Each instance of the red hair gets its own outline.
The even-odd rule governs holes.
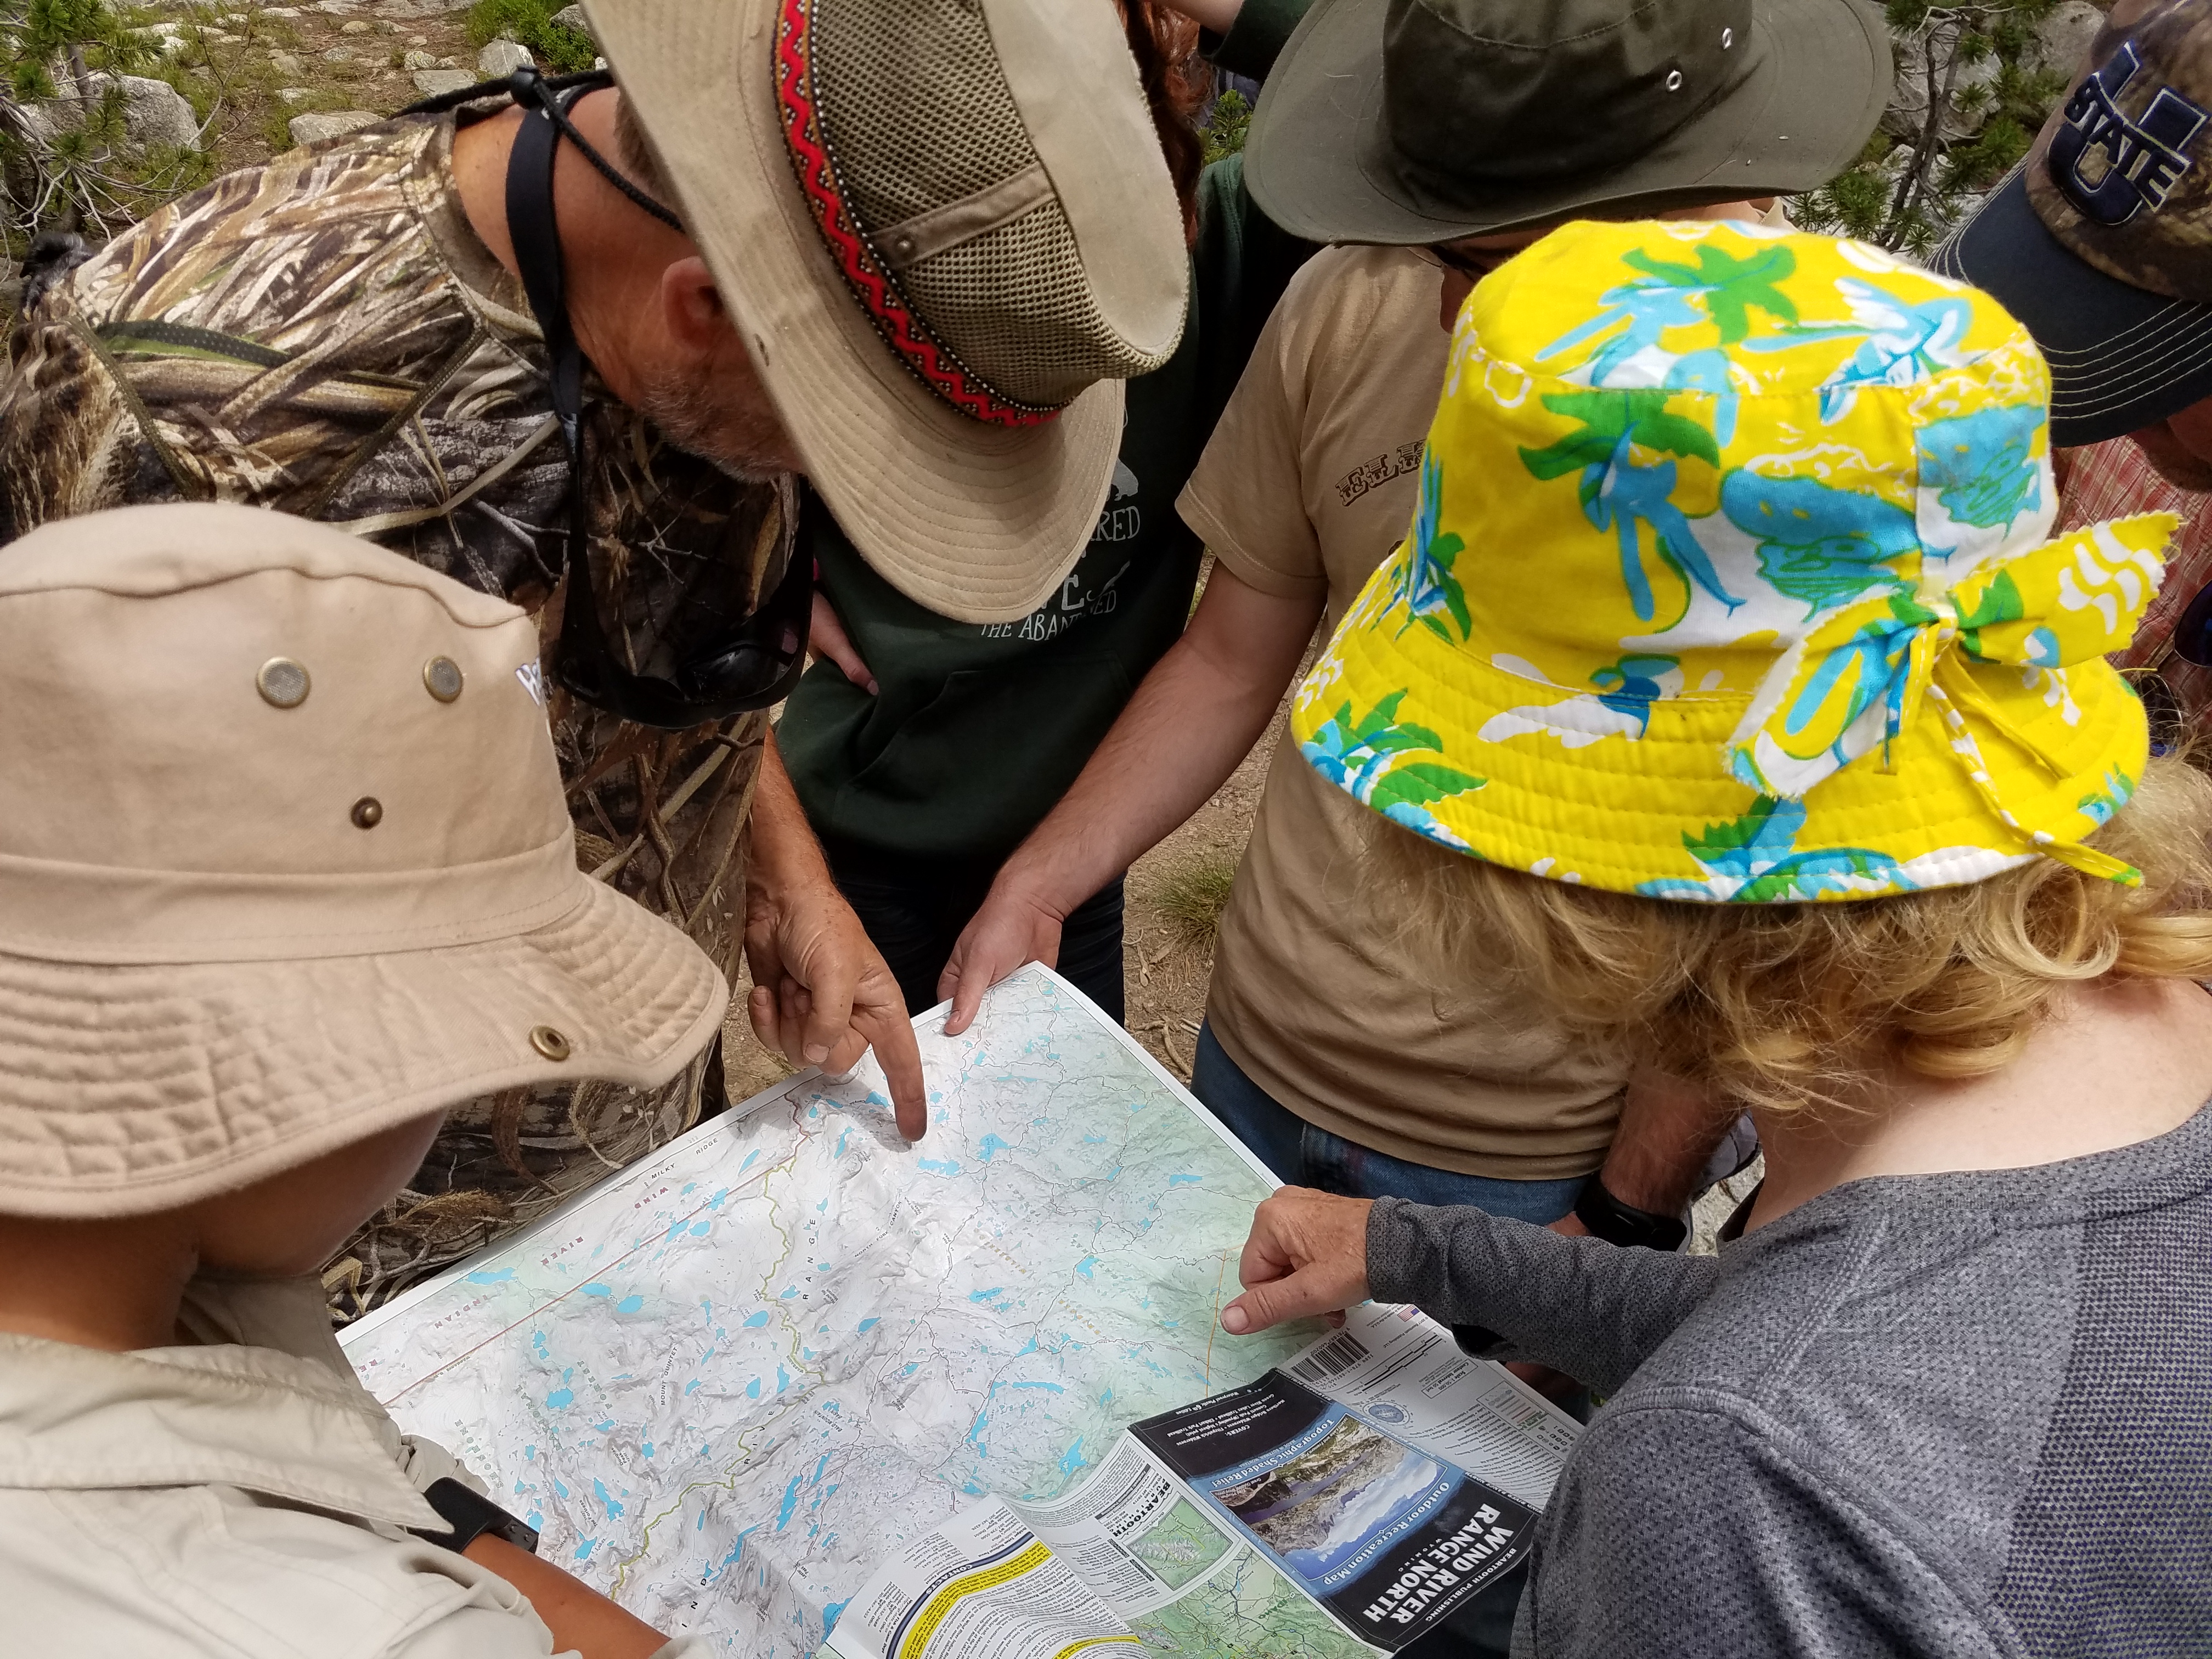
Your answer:
[[[1204,161],[1204,147],[1195,123],[1212,87],[1212,69],[1198,53],[1199,24],[1150,0],[1121,0],[1127,33],[1172,181],[1183,210],[1188,238],[1196,240],[1196,191]]]

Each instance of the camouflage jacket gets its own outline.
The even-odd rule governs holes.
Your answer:
[[[229,175],[162,210],[73,270],[22,319],[0,406],[0,537],[11,538],[47,520],[120,505],[184,499],[242,501],[335,524],[535,612],[550,645],[568,520],[569,468],[551,414],[543,343],[520,288],[469,228],[449,168],[454,118],[392,122]],[[684,648],[750,605],[789,556],[790,486],[744,484],[663,441],[649,424],[594,386],[590,392],[587,498],[603,617],[634,667]],[[741,893],[738,854],[765,717],[752,714],[675,736],[630,726],[556,695],[553,718],[579,830],[580,861],[691,933],[727,969],[734,964]]]

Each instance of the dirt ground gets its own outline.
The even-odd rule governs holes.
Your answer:
[[[291,144],[286,123],[298,114],[351,109],[390,115],[423,96],[402,61],[410,52],[471,71],[477,58],[465,26],[467,7],[434,0],[319,0],[319,3],[267,7],[155,0],[137,9],[149,22],[181,24],[185,33],[172,56],[214,119],[205,138],[218,173],[262,162]]]

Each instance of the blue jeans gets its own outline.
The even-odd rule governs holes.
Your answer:
[[[1214,1116],[1284,1182],[1351,1197],[1394,1196],[1427,1205],[1462,1205],[1541,1226],[1571,1212],[1586,1178],[1522,1181],[1470,1176],[1408,1162],[1357,1145],[1304,1121],[1271,1097],[1236,1065],[1212,1035],[1208,1023],[1199,1032],[1191,1090]]]

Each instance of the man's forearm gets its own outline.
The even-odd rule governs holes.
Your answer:
[[[1631,1077],[1613,1141],[1599,1176],[1607,1191],[1624,1204],[1659,1215],[1676,1215],[1692,1196],[1699,1176],[1733,1119],[1713,1108],[1704,1091],[1662,1073],[1643,1067]]]
[[[747,863],[749,885],[772,890],[794,880],[817,879],[828,884],[831,879],[825,857],[783,765],[772,730],[764,740],[750,823],[752,851]]]
[[[1083,902],[1203,805],[1249,753],[1273,717],[1319,616],[1320,601],[1286,600],[1259,593],[1218,568],[1188,629],[1152,669],[1066,796],[1009,860],[998,882],[1062,915]]]

